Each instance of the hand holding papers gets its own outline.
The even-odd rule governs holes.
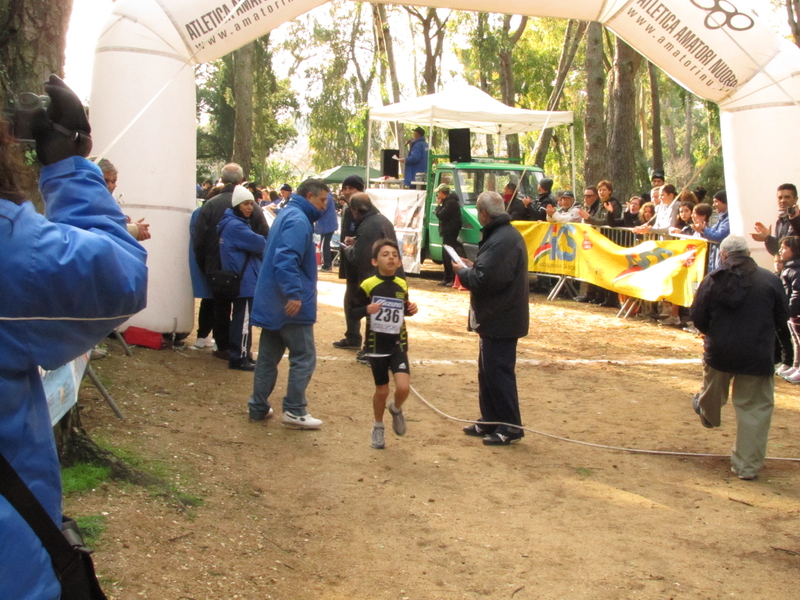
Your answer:
[[[458,268],[463,268],[468,267],[461,258],[451,246],[447,245],[443,245],[443,247],[450,256],[454,265]]]

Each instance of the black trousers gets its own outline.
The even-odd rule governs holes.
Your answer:
[[[238,298],[232,302],[233,310],[233,315],[231,319],[229,343],[229,361],[232,363],[240,363],[251,356],[252,336],[252,328],[250,324],[250,316],[253,297],[247,297],[245,298]]]
[[[230,325],[231,319],[232,301],[223,299],[214,298],[214,316],[213,333],[218,351],[229,352],[230,342]]]
[[[197,339],[205,338],[212,332],[214,321],[214,300],[205,298],[201,300],[198,313],[198,322]]]
[[[479,402],[482,421],[508,423],[514,425],[521,425],[521,419],[515,371],[516,358],[517,338],[507,338],[499,339],[480,336],[479,367]],[[510,428],[499,426],[495,431],[504,432]]]
[[[453,282],[455,278],[455,274],[452,264],[452,260],[449,254],[443,247],[442,250],[442,260],[444,268],[444,274],[443,281],[448,282]],[[446,236],[442,238],[442,244],[451,246],[456,251],[459,256],[464,256],[464,252],[463,245],[458,240],[456,235],[452,236]]]
[[[361,324],[361,319],[350,317],[350,309],[359,288],[358,277],[347,272],[346,287],[343,301],[346,325],[345,338],[352,343],[360,345],[362,343]],[[348,264],[348,269],[356,270],[354,266]]]

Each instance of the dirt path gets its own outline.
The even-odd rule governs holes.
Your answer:
[[[110,341],[111,357],[94,364],[128,418],[117,420],[91,385],[81,391],[84,424],[94,438],[133,452],[160,466],[177,487],[203,501],[187,513],[143,489],[110,483],[91,493],[65,500],[65,513],[108,515],[108,527],[94,556],[110,597],[117,599],[420,599],[493,598],[536,599],[797,598],[800,581],[800,464],[770,461],[757,482],[743,482],[729,474],[729,459],[639,455],[580,446],[531,434],[514,447],[488,448],[461,433],[459,424],[438,417],[412,396],[407,406],[408,432],[404,439],[387,432],[387,449],[378,452],[369,446],[372,382],[368,368],[355,363],[352,352],[333,349],[329,342],[342,337],[341,286],[334,276],[322,275],[316,336],[319,360],[309,391],[309,411],[326,422],[320,432],[285,430],[278,420],[248,424],[246,406],[253,375],[231,370],[207,351],[152,351],[138,348],[129,359]],[[678,330],[616,319],[609,310],[531,295],[531,335],[520,342],[518,376],[524,424],[558,436],[607,445],[728,455],[735,433],[735,415],[730,405],[723,411],[723,427],[713,431],[702,429],[688,402],[700,382],[700,340]],[[412,385],[439,409],[463,419],[477,416],[477,338],[465,330],[467,294],[439,288],[432,277],[410,279],[412,297],[420,306],[420,315],[410,320]],[[800,458],[800,390],[778,379],[769,455]],[[287,366],[284,362],[274,402],[279,407]]]

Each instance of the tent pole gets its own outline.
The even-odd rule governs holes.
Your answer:
[[[431,146],[433,142],[433,126],[434,121],[433,114],[431,114],[429,129],[428,142],[429,147],[428,150],[428,162],[426,172],[426,190],[430,190],[432,183],[432,165],[433,161],[432,156],[432,148]]]
[[[576,186],[576,177],[575,154],[575,135],[574,124],[570,124],[571,153],[572,171],[572,190],[575,195],[577,193]]]
[[[372,120],[368,115],[367,142],[365,157],[366,168],[365,169],[365,177],[364,181],[365,185],[365,189],[370,187],[370,161],[371,139],[371,132]]]

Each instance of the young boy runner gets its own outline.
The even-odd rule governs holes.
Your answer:
[[[406,425],[401,407],[410,392],[410,372],[407,351],[408,343],[404,315],[412,316],[418,312],[418,306],[408,300],[408,287],[405,279],[394,275],[402,263],[397,243],[387,238],[374,243],[372,264],[377,267],[378,274],[362,281],[350,312],[352,319],[368,316],[364,351],[370,363],[376,388],[373,398],[374,422],[372,433],[372,447],[378,449],[385,447],[383,418],[389,393],[389,370],[393,372],[395,385],[394,401],[388,406],[394,432],[400,436],[405,435]]]

